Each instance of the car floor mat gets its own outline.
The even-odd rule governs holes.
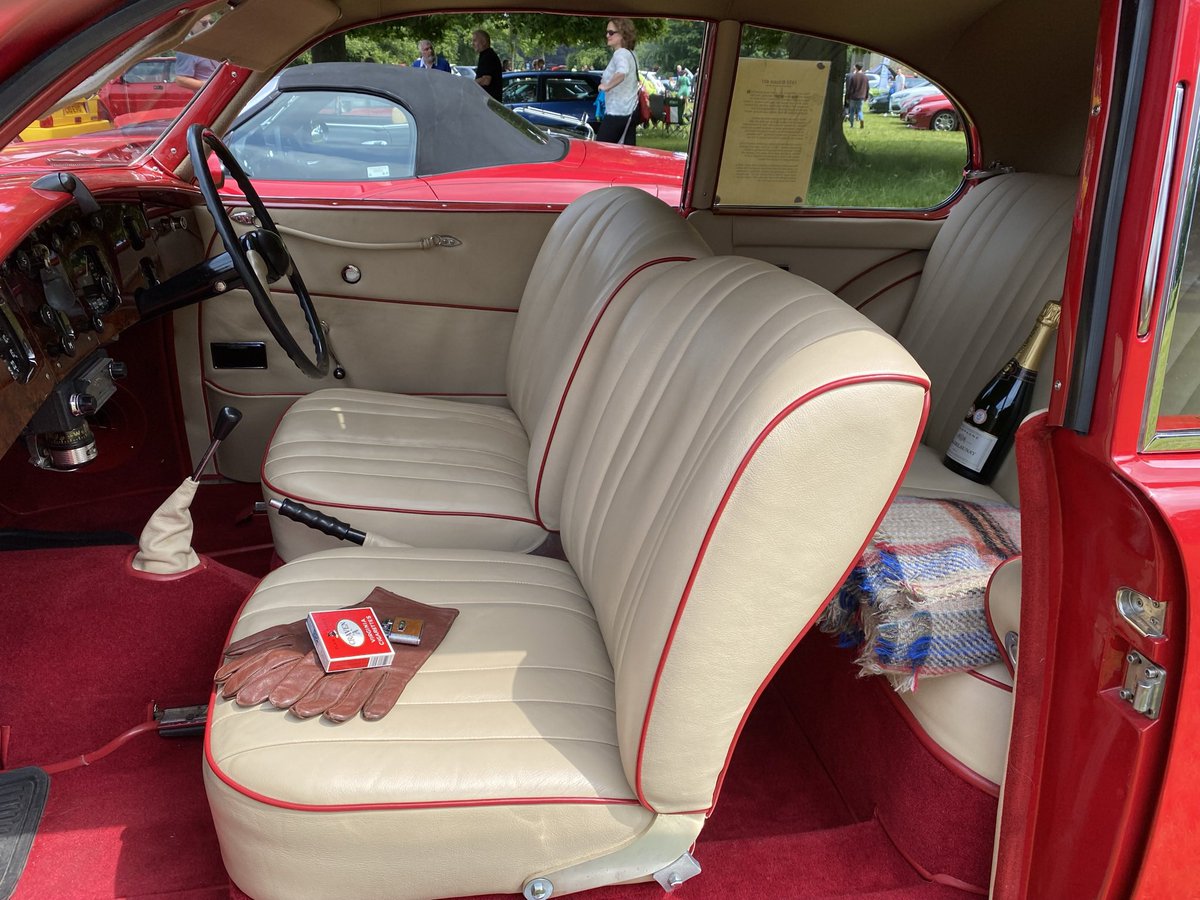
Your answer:
[[[25,767],[0,774],[0,900],[8,900],[14,892],[26,864],[44,809],[51,781],[45,771],[36,767]]]

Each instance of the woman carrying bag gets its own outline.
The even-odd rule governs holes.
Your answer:
[[[599,127],[596,137],[599,141],[635,145],[638,120],[638,90],[637,63],[632,51],[636,44],[636,32],[632,21],[626,18],[618,18],[608,22],[606,33],[607,45],[615,52],[603,73],[599,89],[605,93],[605,116]]]

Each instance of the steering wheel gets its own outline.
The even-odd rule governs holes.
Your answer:
[[[194,123],[187,131],[187,146],[197,182],[218,233],[237,273],[269,331],[299,369],[310,378],[323,378],[329,371],[329,355],[324,333],[310,296],[299,272],[265,206],[244,171],[225,145],[207,127]],[[286,276],[297,298],[312,340],[315,360],[304,351],[279,314],[266,286],[256,273],[250,258],[251,251],[265,264],[267,284]],[[253,211],[258,227],[239,237],[220,197],[207,161],[208,149],[213,152],[233,178]]]

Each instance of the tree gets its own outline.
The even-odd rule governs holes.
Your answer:
[[[786,43],[788,58],[795,59],[825,61],[829,63],[830,69],[814,160],[818,164],[843,167],[850,165],[852,152],[844,134],[844,92],[848,71],[849,48],[841,43],[800,34],[789,34]]]

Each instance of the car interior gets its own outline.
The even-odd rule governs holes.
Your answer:
[[[699,1],[640,5],[639,13],[701,20],[706,34],[681,209],[620,181],[565,204],[489,202],[367,202],[305,189],[261,197],[207,159],[212,146],[172,125],[149,154],[176,162],[162,173],[79,172],[66,189],[0,185],[0,200],[32,223],[0,263],[0,341],[9,377],[0,384],[0,521],[12,627],[0,644],[0,769],[38,766],[51,775],[44,813],[14,896],[397,897],[650,895],[929,898],[984,895],[1022,823],[1002,817],[1022,621],[1022,557],[1006,561],[989,579],[984,614],[1001,647],[998,660],[896,692],[886,679],[860,677],[853,652],[816,626],[897,497],[1028,509],[1031,487],[1014,451],[989,486],[955,475],[941,461],[976,393],[1019,348],[1046,302],[1062,296],[1090,113],[1099,4],[1071,0],[1049,12],[1023,0],[918,5]],[[891,55],[949,90],[966,120],[964,178],[942,204],[864,209],[723,202],[744,26],[831,38]],[[211,681],[229,641],[362,601],[376,586],[459,615],[386,717],[334,722],[223,697]],[[215,96],[207,124],[218,137],[278,68],[331,32],[425,11],[404,0],[246,0],[182,47],[226,64],[189,110]],[[243,121],[229,144],[251,180],[320,169],[319,181],[361,180],[322,148],[349,141],[364,164],[411,176],[422,133],[394,107],[343,109],[321,92],[304,91],[271,130]],[[363,533],[360,547],[280,513],[290,503]],[[142,57],[176,46],[205,7],[191,7]],[[1017,103],[1003,76],[1017,61],[1037,104]],[[21,636],[63,631],[58,661]],[[1056,386],[1041,376],[1032,407],[1043,410]],[[540,0],[537,11],[572,13],[573,4]],[[1042,526],[1025,511],[1023,544]]]

